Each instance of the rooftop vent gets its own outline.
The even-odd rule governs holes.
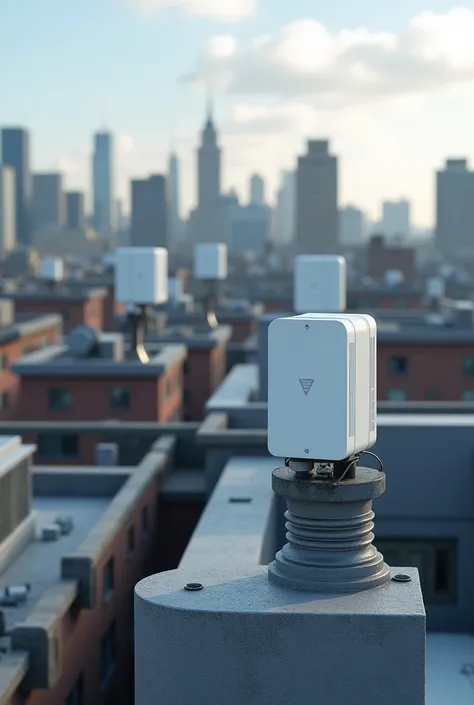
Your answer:
[[[114,443],[100,443],[96,445],[95,452],[95,465],[101,467],[117,467],[119,460],[119,453],[118,444]]]
[[[73,518],[69,515],[60,515],[55,518],[55,522],[59,527],[62,535],[69,535],[72,531],[74,527],[74,523]]]
[[[70,332],[67,339],[69,349],[74,357],[78,359],[85,359],[97,354],[99,349],[99,334],[97,330],[87,325],[79,325]]]
[[[59,540],[61,533],[61,529],[59,525],[55,521],[53,523],[46,525],[42,528],[41,535],[41,540],[44,542],[53,542]]]
[[[0,589],[0,605],[5,606],[15,606],[26,601],[31,589],[31,585],[27,583],[25,584],[8,586]]]

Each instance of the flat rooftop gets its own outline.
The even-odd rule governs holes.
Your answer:
[[[0,343],[6,343],[39,333],[48,328],[62,326],[62,317],[58,314],[52,314],[16,313],[12,322],[5,325],[0,326]]]
[[[50,289],[44,285],[31,286],[31,290],[17,290],[9,291],[5,296],[15,301],[36,302],[34,303],[61,301],[80,302],[98,298],[103,299],[108,295],[108,291],[105,287],[83,286],[81,287],[60,281],[54,289]]]
[[[113,345],[118,342],[115,355],[111,349],[110,354],[92,354],[86,357],[79,357],[72,352],[68,345],[59,345],[51,346],[24,356],[10,366],[15,373],[24,376],[42,376],[46,375],[61,376],[118,376],[122,375],[133,376],[159,376],[167,370],[185,360],[187,352],[186,346],[182,344],[163,344],[157,347],[152,345],[145,345],[150,357],[149,362],[144,364],[135,359],[128,359],[123,350],[122,341],[116,339],[120,334],[101,334],[99,343]]]
[[[16,624],[25,620],[45,591],[60,581],[61,559],[63,555],[74,552],[82,543],[103,514],[112,498],[70,497],[39,497],[33,499],[32,508],[37,514],[36,537],[0,575],[0,588],[30,583],[31,589],[27,601],[16,607],[0,607],[5,614],[8,631]],[[42,527],[53,522],[58,515],[66,515],[71,517],[75,526],[69,535],[61,536],[58,541],[44,542],[39,539]]]

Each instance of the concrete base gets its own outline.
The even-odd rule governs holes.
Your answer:
[[[393,574],[402,572],[412,577],[411,582],[390,582],[380,587],[349,595],[329,595],[291,591],[269,582],[265,565],[225,569],[196,568],[182,569],[149,577],[137,584],[135,599],[135,631],[136,705],[183,705],[187,703],[198,705],[361,705],[425,705],[425,612],[416,568],[391,569]],[[202,590],[188,591],[183,588],[187,583],[202,583]]]

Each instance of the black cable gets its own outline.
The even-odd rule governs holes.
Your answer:
[[[362,454],[366,454],[370,455],[376,459],[379,464],[379,468],[380,472],[383,472],[383,467],[384,469],[383,463],[379,456],[372,452],[367,450],[365,450],[360,453]]]

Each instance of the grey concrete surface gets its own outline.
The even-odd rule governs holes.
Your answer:
[[[271,511],[275,499],[271,486],[271,473],[275,466],[275,460],[271,458],[234,457],[227,464],[199,522],[181,560],[180,567],[185,568],[234,564],[241,563],[255,565],[262,562],[268,554],[265,541],[272,540],[277,525],[268,526],[274,516]]]
[[[206,565],[152,576],[140,582],[135,590],[135,625],[136,705],[156,705],[159,701],[171,705],[218,703],[222,705],[287,705],[295,703],[302,705],[382,705],[425,705],[425,617],[417,570],[400,568],[413,579],[407,583],[390,582],[381,587],[351,595],[318,595],[293,591],[270,584],[264,567],[211,568]],[[190,582],[202,583],[203,590],[187,591],[183,587]]]

